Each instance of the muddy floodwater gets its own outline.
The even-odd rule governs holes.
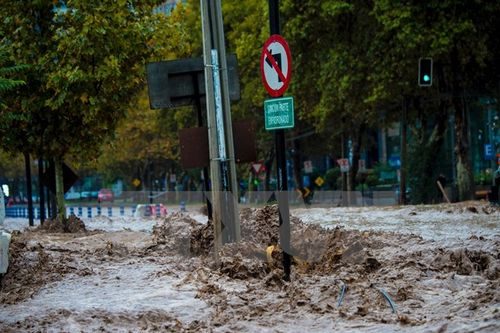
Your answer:
[[[51,224],[27,229],[25,219],[7,219],[3,227],[12,233],[9,270],[0,281],[0,332],[334,332],[500,332],[500,209],[485,202],[472,201],[455,204],[378,207],[291,209],[291,230],[292,274],[289,282],[283,280],[282,253],[278,243],[278,207],[244,208],[240,211],[242,242],[223,246],[216,254],[213,248],[213,226],[200,211],[170,213],[166,218],[154,219],[97,217],[80,220],[74,216],[66,225]]]

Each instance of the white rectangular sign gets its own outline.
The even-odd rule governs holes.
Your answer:
[[[349,162],[349,160],[345,158],[341,158],[343,159],[338,159],[337,162],[339,165],[342,173],[343,172],[349,172],[350,167]]]

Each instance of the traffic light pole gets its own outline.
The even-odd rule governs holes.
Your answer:
[[[285,148],[285,135],[283,129],[274,130],[275,134],[275,143],[277,170],[277,179],[278,199],[280,234],[280,242],[283,252],[284,280],[290,281],[291,266],[290,243],[290,222],[289,215],[288,192]],[[271,35],[280,34],[279,9],[279,0],[269,0],[269,9],[270,31]]]

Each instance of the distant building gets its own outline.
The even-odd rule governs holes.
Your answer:
[[[173,10],[179,2],[186,3],[186,0],[167,0],[162,4],[156,7],[153,11],[154,14],[162,13],[168,16]]]

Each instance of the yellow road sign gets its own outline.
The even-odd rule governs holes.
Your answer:
[[[319,176],[319,178],[318,176],[315,180],[315,184],[320,187],[324,184],[324,182],[323,178]]]

